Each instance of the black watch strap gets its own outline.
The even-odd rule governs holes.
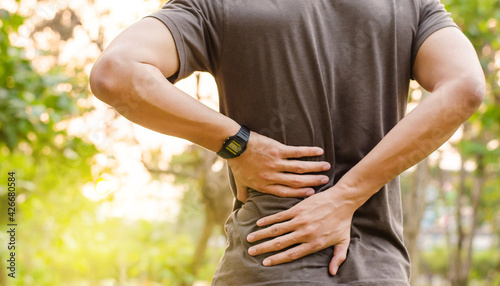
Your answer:
[[[224,143],[222,149],[216,154],[225,159],[229,159],[237,157],[241,155],[246,148],[248,140],[249,140],[250,132],[249,128],[242,124],[241,127],[237,134],[228,138]]]

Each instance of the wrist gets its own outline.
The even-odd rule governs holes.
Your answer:
[[[215,153],[219,152],[227,138],[237,133],[240,128],[239,124],[233,120],[224,123],[224,125],[217,124],[216,128],[208,129],[214,131],[210,131],[212,136],[209,142],[204,147]]]
[[[370,188],[363,184],[356,183],[356,181],[350,181],[346,176],[349,174],[345,174],[332,188],[326,191],[329,191],[333,200],[335,200],[339,202],[346,207],[354,212],[366,202],[378,189],[374,191]]]
[[[217,153],[217,155],[224,159],[230,159],[238,157],[246,150],[247,145],[250,136],[250,132],[249,128],[244,125],[241,125],[237,133],[227,138],[223,144],[221,148]]]

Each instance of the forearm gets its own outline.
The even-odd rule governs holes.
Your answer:
[[[472,115],[478,107],[481,101],[480,91],[471,90],[471,88],[464,88],[464,84],[459,80],[446,83],[436,88],[431,96],[427,98],[397,124],[374,148],[339,181],[335,196],[342,196],[351,202],[355,208],[359,207],[383,186],[407,169],[424,159],[450,138],[462,123]]]
[[[235,121],[211,109],[177,88],[167,80],[161,72],[152,65],[124,59],[105,62],[108,60],[103,59],[95,65],[103,65],[91,74],[91,84],[94,94],[99,98],[112,106],[122,115],[133,122],[152,130],[165,134],[182,138],[204,147],[215,152],[219,151],[226,139],[237,133],[240,127]],[[105,71],[114,75],[112,79],[107,76],[108,83],[100,79]]]

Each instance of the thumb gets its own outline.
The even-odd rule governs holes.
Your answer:
[[[334,248],[333,258],[332,259],[329,266],[329,270],[332,275],[336,275],[341,264],[346,260],[349,244],[349,240],[345,240],[339,244],[335,245]]]
[[[235,182],[237,190],[237,199],[243,203],[245,203],[247,199],[248,192],[247,191],[248,188],[238,180],[235,177]]]

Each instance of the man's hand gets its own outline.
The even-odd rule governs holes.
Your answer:
[[[311,172],[322,172],[330,169],[330,163],[322,161],[312,161],[288,160],[291,158],[297,158],[315,156],[323,154],[323,150],[318,147],[298,147],[285,145],[277,141],[254,132],[251,132],[247,148],[241,156],[227,160],[234,176],[237,188],[237,197],[239,201],[245,202],[247,198],[247,189],[251,188],[261,192],[271,194],[282,197],[306,197],[314,194],[314,189],[310,186],[317,186],[325,184],[329,181],[329,177],[324,175],[318,175],[304,174]]]
[[[247,241],[253,242],[272,237],[276,238],[251,247],[247,250],[250,255],[256,255],[281,250],[292,245],[299,245],[267,258],[263,261],[264,266],[276,265],[292,261],[334,245],[334,255],[329,266],[329,270],[332,275],[336,275],[340,265],[345,261],[350,241],[350,234],[352,217],[356,208],[353,204],[348,204],[349,200],[335,196],[338,191],[336,185],[328,190],[307,198],[290,209],[261,219],[257,221],[257,226],[264,226],[273,225],[264,229],[248,234]]]
[[[161,133],[182,138],[204,147],[214,152],[219,151],[226,139],[236,133],[241,128],[237,122],[211,109],[175,87],[167,79],[179,70],[179,60],[173,36],[163,23],[154,18],[145,18],[125,30],[109,45],[94,66],[90,76],[91,89],[97,97],[113,106],[124,116],[138,124]],[[325,176],[307,175],[302,173],[327,171],[331,166],[325,162],[308,162],[286,159],[321,155],[324,151],[317,147],[290,147],[256,133],[252,132],[245,152],[239,157],[228,160],[238,182],[238,197],[241,202],[246,200],[246,187],[280,196],[305,197],[308,192],[315,193],[311,186],[323,185],[322,179],[329,179]]]
[[[448,140],[461,124],[471,116],[480,105],[484,94],[484,77],[474,49],[467,39],[458,29],[453,27],[440,29],[425,40],[417,55],[414,68],[414,75],[418,82],[433,94],[423,101],[411,112],[407,115],[360,161],[345,174],[334,187],[306,199],[288,210],[257,220],[257,226],[271,226],[248,235],[247,240],[253,242],[272,237],[276,238],[251,247],[247,250],[251,256],[281,250],[289,246],[299,245],[265,259],[263,265],[274,265],[292,261],[330,246],[335,245],[334,256],[330,264],[330,273],[336,274],[339,265],[344,261],[349,243],[350,227],[354,211],[362,205],[382,187],[405,170],[422,160]]]

